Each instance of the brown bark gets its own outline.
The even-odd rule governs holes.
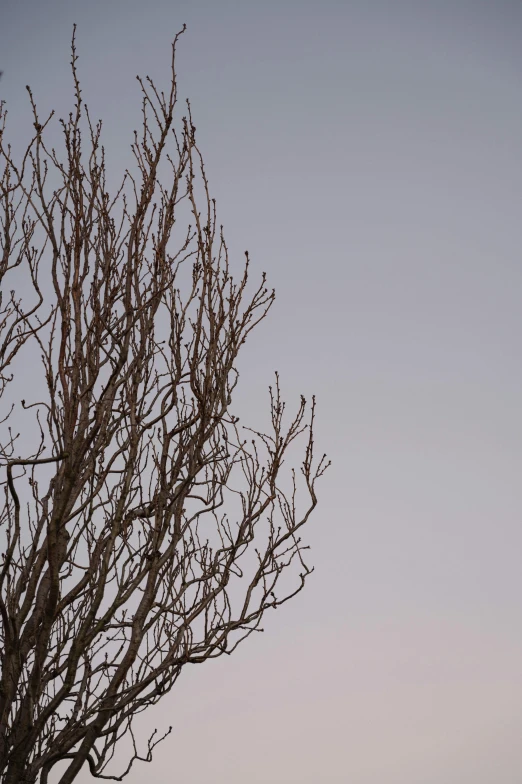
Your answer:
[[[63,129],[65,153],[62,158],[44,142],[49,120],[40,121],[30,88],[35,134],[21,163],[17,164],[5,139],[5,111],[2,107],[0,149],[4,164],[1,192],[0,396],[9,391],[10,371],[20,357],[41,358],[42,384],[32,386],[20,406],[1,408],[0,460],[5,469],[4,500],[0,521],[4,543],[0,573],[0,628],[2,648],[0,687],[0,773],[5,784],[47,781],[56,762],[68,761],[59,784],[71,783],[86,763],[93,777],[123,779],[136,759],[149,760],[158,739],[154,733],[141,753],[132,734],[132,717],[171,690],[184,665],[230,653],[259,626],[266,610],[280,606],[301,590],[311,569],[304,563],[301,530],[317,503],[315,484],[328,464],[313,459],[314,401],[309,410],[304,399],[287,421],[277,379],[271,394],[270,432],[247,431],[230,412],[237,380],[236,359],[251,330],[265,317],[275,297],[262,281],[249,295],[249,256],[235,278],[197,144],[189,104],[179,132],[174,125],[177,91],[173,42],[170,90],[164,96],[150,80],[141,81],[144,126],[132,145],[137,172],[127,172],[116,195],[109,197],[100,123],[93,125],[81,97],[74,35],[71,55],[76,104]],[[32,454],[17,458],[17,437],[9,427],[14,408],[36,437]],[[116,744],[127,733],[135,748],[126,770],[112,776],[106,771]],[[294,472],[283,476],[282,465],[302,433],[305,439],[300,484]],[[24,270],[34,296],[31,303],[6,289],[6,280]],[[191,224],[180,239],[178,225],[186,216]]]

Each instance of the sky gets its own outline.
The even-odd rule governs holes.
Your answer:
[[[233,656],[185,671],[172,693],[142,718],[141,728],[174,726],[150,765],[138,764],[126,782],[242,784],[520,784],[522,773],[522,524],[521,206],[522,202],[522,4],[513,0],[275,1],[0,0],[0,97],[8,102],[10,134],[17,144],[28,132],[27,83],[43,109],[72,105],[69,52],[72,25],[76,21],[80,76],[91,113],[104,118],[104,138],[116,173],[130,164],[131,129],[139,111],[138,72],[168,82],[171,39],[186,22],[177,58],[180,95],[189,97],[210,183],[232,254],[250,250],[254,273],[265,270],[278,295],[274,309],[244,349],[236,410],[255,424],[267,410],[267,386],[278,369],[288,401],[316,393],[318,404],[317,444],[334,463],[320,486],[319,503],[306,534],[315,571],[304,592],[264,622],[265,634],[252,637]]]

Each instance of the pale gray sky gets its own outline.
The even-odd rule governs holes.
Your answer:
[[[266,410],[266,386],[278,368],[288,397],[316,392],[319,404],[318,443],[334,460],[308,532],[316,571],[305,592],[265,622],[266,633],[250,639],[233,657],[187,671],[173,692],[144,719],[146,726],[175,727],[149,766],[140,765],[126,781],[195,784],[519,784],[522,779],[522,495],[520,478],[522,466],[522,231],[522,3],[507,0],[273,1],[0,0],[0,96],[8,101],[11,137],[23,139],[29,114],[24,84],[30,83],[41,107],[70,107],[69,41],[76,20],[84,95],[93,115],[104,117],[106,143],[115,173],[129,164],[129,142],[140,112],[136,73],[167,79],[171,38],[185,21],[189,27],[179,46],[178,71],[181,96],[190,96],[210,183],[232,252],[250,250],[255,270],[265,270],[278,295],[274,312],[245,349],[237,408],[251,422]]]

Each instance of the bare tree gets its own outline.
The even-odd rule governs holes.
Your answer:
[[[52,114],[41,121],[29,87],[35,132],[24,155],[18,160],[5,140],[5,107],[1,108],[0,152],[4,165],[1,187],[0,393],[4,399],[0,437],[4,500],[0,521],[4,542],[0,572],[1,672],[0,695],[0,770],[4,784],[47,783],[52,767],[62,761],[60,784],[70,784],[86,762],[93,777],[123,780],[135,760],[149,760],[159,738],[154,732],[141,752],[131,729],[134,716],[169,692],[184,666],[230,653],[259,626],[266,609],[279,607],[302,589],[311,570],[303,559],[302,528],[316,504],[315,483],[327,467],[326,458],[314,461],[313,410],[303,399],[287,421],[277,379],[270,391],[270,423],[267,434],[241,427],[230,409],[238,377],[236,359],[251,330],[265,317],[275,297],[262,282],[248,295],[249,258],[235,277],[196,140],[189,105],[177,131],[173,122],[176,103],[175,38],[172,48],[172,80],[167,95],[141,78],[143,128],[132,144],[136,172],[126,171],[119,188],[110,197],[100,123],[93,124],[79,88],[74,32],[71,62],[75,93],[75,108],[62,124],[64,148],[61,156],[44,141]],[[131,742],[128,766],[116,775],[106,772],[118,742]],[[281,472],[285,457],[304,431],[301,472]],[[31,382],[24,401],[7,400],[18,375],[30,366]],[[19,435],[10,427],[13,415],[31,447],[19,458]],[[14,276],[23,295],[5,289],[8,276]],[[183,216],[192,224],[180,233]]]

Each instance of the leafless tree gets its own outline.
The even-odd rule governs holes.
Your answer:
[[[266,315],[275,297],[262,280],[249,295],[249,258],[234,275],[195,135],[189,103],[176,131],[175,39],[172,48],[172,84],[165,95],[149,78],[141,80],[143,125],[131,146],[136,164],[110,197],[100,123],[92,123],[80,89],[74,33],[71,59],[75,98],[74,110],[62,124],[64,145],[61,155],[44,141],[53,114],[41,119],[29,87],[35,131],[24,155],[16,156],[5,140],[6,107],[1,106],[1,206],[0,393],[3,398],[0,446],[4,500],[0,521],[4,541],[0,571],[1,674],[0,693],[0,770],[4,784],[48,783],[52,768],[61,761],[59,784],[70,784],[86,763],[93,777],[123,780],[136,759],[149,761],[159,738],[155,732],[141,751],[132,730],[133,717],[171,690],[183,667],[230,653],[259,626],[266,609],[279,607],[302,589],[311,570],[304,561],[301,531],[316,504],[315,484],[328,464],[314,459],[314,401],[309,408],[303,398],[287,420],[277,378],[270,392],[271,410],[267,434],[241,427],[230,409],[238,377],[236,357],[251,331]],[[107,767],[120,740],[131,745],[127,769],[110,775]],[[280,470],[303,432],[300,472]],[[31,378],[23,401],[8,398],[20,372]],[[28,448],[20,458],[18,429],[26,425]],[[5,288],[10,275],[18,282],[19,292]]]

